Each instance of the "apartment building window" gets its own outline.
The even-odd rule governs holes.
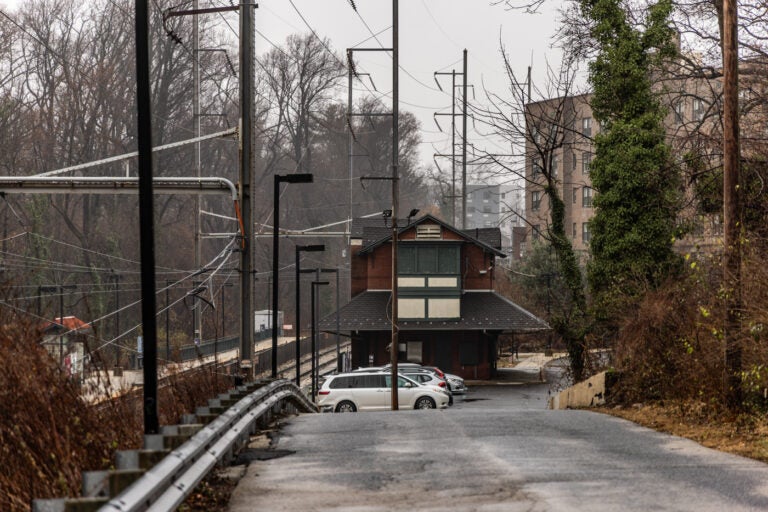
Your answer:
[[[592,119],[590,118],[582,118],[582,134],[586,137],[591,137],[592,133]]]
[[[487,202],[491,197],[491,192],[489,191],[484,191],[483,196],[484,202]]]
[[[542,171],[541,160],[537,157],[538,158],[533,158],[532,165],[533,175],[533,179],[537,179],[536,178]]]
[[[541,201],[541,191],[533,191],[532,194],[532,204],[531,208],[535,211],[539,210]]]
[[[590,187],[582,187],[582,208],[592,208],[592,201],[593,189]]]
[[[575,240],[577,236],[577,224],[574,222],[572,225],[572,239],[574,239]]]
[[[589,175],[590,168],[590,164],[592,159],[592,154],[589,152],[583,152],[582,155],[582,174],[585,175]]]
[[[558,175],[559,161],[559,159],[557,155],[553,155],[551,160],[552,164],[552,175],[555,179]]]
[[[572,204],[576,204],[577,202],[578,192],[578,187],[573,187],[572,192]]]
[[[586,221],[585,223],[582,223],[582,241],[587,244],[590,240],[591,236],[590,237],[589,225]]]
[[[537,241],[539,239],[540,233],[539,225],[533,225],[532,228],[531,236],[533,241]]]
[[[572,153],[572,170],[575,171],[577,167],[577,158],[575,153],[576,152]]]
[[[680,125],[684,123],[684,113],[685,103],[683,99],[679,99],[674,105],[674,120],[675,124]]]
[[[698,98],[693,100],[693,121],[701,121],[704,116],[705,108],[703,100]]]

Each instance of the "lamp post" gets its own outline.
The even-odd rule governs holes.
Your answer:
[[[272,341],[271,376],[274,380],[277,376],[277,356],[278,334],[277,326],[278,320],[278,289],[279,279],[278,275],[279,269],[279,209],[280,183],[309,183],[313,182],[313,175],[309,173],[298,173],[300,174],[282,175],[274,175],[273,204],[273,250],[272,273]]]
[[[300,284],[300,252],[319,252],[325,250],[325,245],[320,245],[297,245],[295,248],[295,298],[296,306],[295,313],[296,333],[295,350],[296,384],[299,388],[301,385],[301,374],[300,370],[301,352],[300,344],[301,336],[301,319]]]
[[[327,285],[330,283],[326,281],[313,281],[311,284],[311,306],[312,332],[311,349],[312,355],[311,360],[312,364],[311,369],[311,398],[314,403],[317,391],[317,381],[316,374],[317,370],[316,351],[317,346],[316,339],[316,287],[323,285]]]

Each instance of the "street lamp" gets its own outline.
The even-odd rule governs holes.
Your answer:
[[[295,285],[296,291],[295,295],[296,307],[295,312],[296,334],[295,349],[296,359],[295,363],[296,369],[296,384],[299,388],[301,385],[300,361],[301,355],[300,341],[301,327],[300,315],[301,311],[300,292],[300,252],[319,252],[325,250],[325,245],[297,245],[295,248]]]
[[[311,371],[311,394],[312,400],[314,403],[317,391],[317,381],[316,374],[317,370],[316,351],[317,344],[316,343],[316,290],[317,286],[328,285],[329,281],[313,281],[311,284],[311,302],[312,332],[311,349],[312,355],[311,360],[312,364]]]
[[[279,209],[280,183],[309,183],[313,182],[313,175],[309,173],[298,173],[300,174],[282,175],[275,175],[274,180],[273,203],[273,244],[272,287],[272,349],[271,376],[274,380],[277,376],[277,350],[278,340],[277,329],[278,317],[277,313],[278,307],[278,288],[279,256]]]

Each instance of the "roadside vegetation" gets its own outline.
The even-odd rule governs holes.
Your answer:
[[[143,436],[142,393],[140,388],[135,392],[94,404],[86,403],[81,392],[84,386],[68,378],[59,368],[57,362],[37,343],[39,336],[34,327],[23,323],[18,316],[0,307],[0,368],[0,447],[0,510],[12,512],[29,510],[32,499],[78,496],[81,490],[81,471],[108,469],[114,465],[114,451],[141,448]],[[196,406],[205,404],[209,398],[231,387],[232,381],[208,369],[177,375],[162,383],[158,393],[160,421],[163,425],[179,423],[182,414],[192,412]]]

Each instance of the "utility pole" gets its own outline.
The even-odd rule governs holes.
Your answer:
[[[252,376],[253,339],[254,331],[253,324],[254,320],[252,302],[251,269],[251,236],[252,230],[251,193],[250,188],[253,165],[252,144],[253,72],[252,68],[254,28],[252,19],[254,4],[244,3],[240,9],[240,104],[241,108],[240,131],[240,163],[239,190],[240,194],[242,241],[240,257],[241,320],[240,337],[241,341],[240,354],[241,369],[247,372],[248,377]]]
[[[193,116],[194,138],[199,139],[201,132],[200,113],[200,79],[199,16],[198,12],[199,6],[199,0],[193,0],[193,49],[192,53],[193,61]],[[200,212],[201,206],[201,194],[195,194],[195,231],[194,235],[195,251],[195,270],[199,269],[201,264],[201,216]],[[194,338],[202,340],[202,308],[198,300],[197,311],[193,311],[194,323]],[[200,140],[194,143],[194,157],[195,175],[199,178],[201,174],[201,165]]]
[[[463,103],[462,136],[462,229],[467,229],[466,222],[467,213],[466,209],[467,191],[467,175],[466,171],[467,161],[467,76],[467,49],[463,50],[463,72],[462,99]]]
[[[434,79],[439,89],[443,91],[442,87],[437,77],[439,75],[451,75],[452,79],[452,109],[450,114],[444,113],[434,113],[435,121],[439,130],[442,132],[442,128],[437,121],[437,117],[447,115],[451,117],[451,132],[452,136],[451,153],[447,154],[438,153],[433,156],[450,157],[452,164],[451,197],[452,225],[456,226],[456,200],[457,196],[456,189],[456,143],[455,138],[456,132],[455,119],[458,115],[462,116],[462,223],[462,229],[466,229],[466,200],[467,178],[466,174],[467,158],[467,90],[468,86],[467,73],[467,50],[463,50],[463,72],[457,73],[454,69],[450,72],[434,72]],[[462,113],[456,114],[456,75],[462,75]]]
[[[732,410],[740,409],[742,402],[742,388],[740,378],[742,363],[742,351],[737,338],[740,320],[739,313],[741,306],[741,247],[740,236],[742,225],[741,221],[739,120],[738,107],[738,20],[736,0],[723,0],[722,6],[723,98],[723,182],[724,224],[723,280],[726,293],[726,320],[724,330],[725,352],[725,370],[724,383],[727,407]]]
[[[149,26],[149,12],[147,0],[137,0],[135,4],[135,21],[137,97],[138,166],[139,172],[140,253],[141,259],[142,330],[145,342],[143,347],[145,359],[143,371],[144,381],[143,392],[144,433],[148,435],[159,433],[159,422],[157,396],[157,348],[154,235],[152,141]]]
[[[398,0],[393,0],[393,41],[392,45],[393,61],[393,85],[392,152],[392,261],[391,277],[392,317],[392,328],[390,357],[391,361],[391,410],[399,410],[398,383],[398,344],[399,338],[398,315],[398,295],[397,291],[398,281],[397,269],[398,237],[397,221],[399,202],[399,164],[398,160],[399,142],[398,116],[399,102],[399,13]]]

